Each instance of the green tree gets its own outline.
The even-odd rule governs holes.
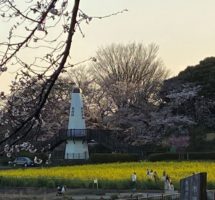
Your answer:
[[[202,86],[202,89],[201,89],[199,94],[203,96],[211,98],[211,97],[215,97],[215,57],[208,57],[201,61],[200,62],[198,65],[194,66],[187,67],[185,70],[179,73],[178,78],[179,79],[189,82],[191,82]]]

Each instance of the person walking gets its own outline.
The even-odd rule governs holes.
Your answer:
[[[165,192],[168,192],[166,193],[170,192],[171,188],[171,184],[170,186],[171,182],[171,180],[169,176],[167,175],[166,174],[166,179],[164,183],[164,186]]]
[[[132,190],[135,191],[136,191],[136,188],[137,176],[135,171],[131,176]]]
[[[57,192],[56,196],[63,194],[61,192],[62,189],[60,185],[58,185],[57,188]]]
[[[64,184],[61,188],[61,195],[64,195],[65,191],[66,190]]]
[[[172,182],[170,182],[170,188],[169,189],[172,194],[174,191],[174,186]]]

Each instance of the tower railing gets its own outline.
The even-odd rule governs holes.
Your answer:
[[[73,137],[71,138],[76,137],[83,137],[87,135],[87,129],[67,129],[67,136],[68,138]]]
[[[87,152],[83,152],[85,153],[67,153],[65,158],[68,159],[87,159],[88,158],[87,154],[88,156]]]
[[[145,156],[145,152],[153,152],[154,150],[153,145],[135,146],[133,146],[129,144],[124,142],[120,139],[118,137],[121,133],[123,131],[119,130],[114,130],[94,129],[61,129],[58,134],[54,135],[53,137],[46,141],[41,142],[41,141],[36,142],[35,144],[38,148],[44,146],[46,147],[51,146],[48,149],[52,150],[53,149],[59,145],[67,140],[71,140],[76,141],[76,139],[80,139],[84,142],[89,141],[87,142],[94,141],[101,144],[110,149],[114,152],[122,152],[137,153],[142,155],[144,154]]]

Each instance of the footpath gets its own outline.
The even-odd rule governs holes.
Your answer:
[[[151,198],[161,196],[163,195],[163,191],[143,191],[139,190],[135,191],[127,190],[110,190],[82,189],[67,189],[64,195],[59,196],[57,195],[57,191],[53,189],[39,188],[4,188],[0,188],[0,200],[63,200],[61,199],[70,200],[112,200],[116,199],[120,200],[143,199]],[[175,192],[175,197],[177,197],[179,193]]]

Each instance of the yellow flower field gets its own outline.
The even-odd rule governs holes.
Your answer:
[[[197,173],[200,172],[207,172],[208,176],[208,182],[215,187],[215,162],[135,162],[131,163],[123,163],[105,164],[91,165],[69,166],[61,167],[39,168],[26,168],[28,169],[19,168],[21,169],[3,170],[0,171],[0,177],[33,178],[38,178],[45,177],[49,178],[72,179],[83,181],[88,181],[92,180],[96,178],[100,180],[109,181],[129,181],[132,173],[135,171],[137,174],[137,180],[143,182],[147,181],[146,172],[147,169],[151,169],[157,172],[160,178],[164,169],[169,176],[170,176],[173,183],[178,184],[181,178],[192,175],[193,172]]]

